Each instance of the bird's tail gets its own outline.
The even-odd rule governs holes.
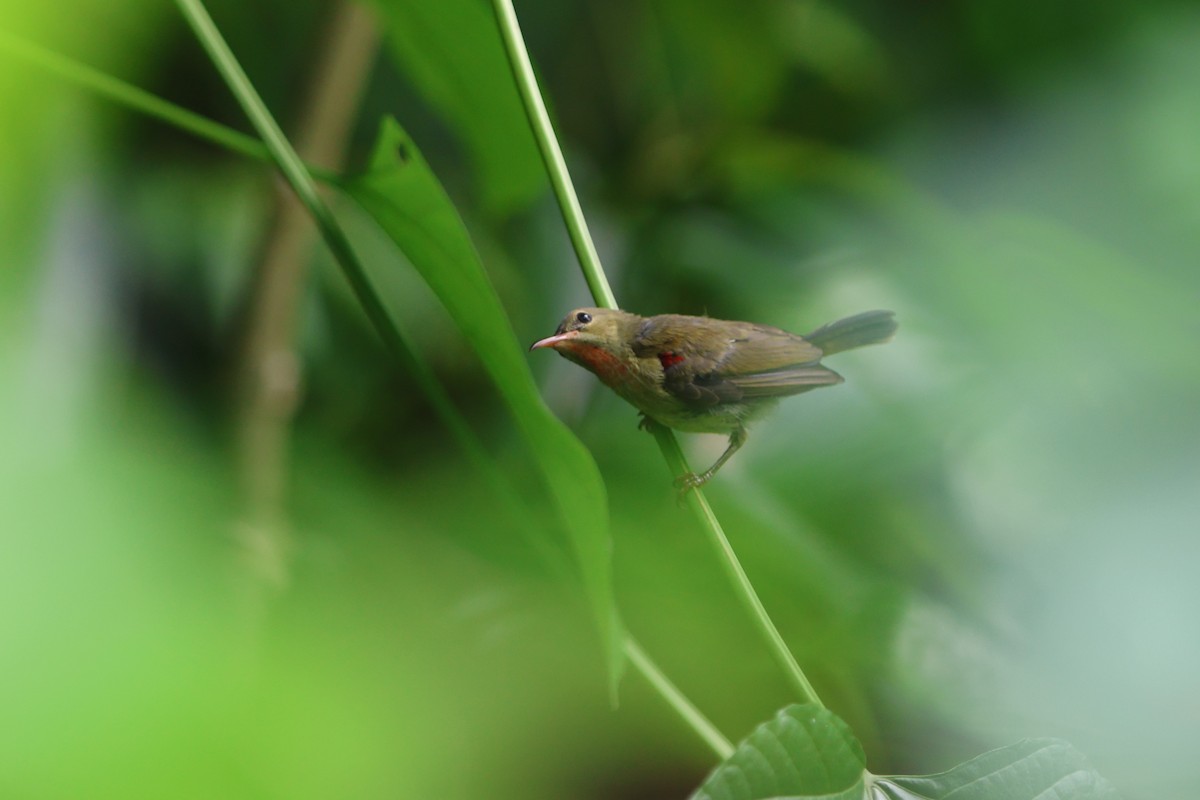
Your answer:
[[[891,339],[898,327],[892,311],[877,310],[865,312],[830,323],[815,330],[804,338],[821,349],[825,356],[835,353],[868,345],[883,343]]]

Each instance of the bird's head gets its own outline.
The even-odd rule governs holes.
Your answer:
[[[612,309],[586,307],[573,310],[560,323],[554,335],[531,344],[530,350],[549,348],[570,360],[592,371],[608,384],[618,381],[628,372],[632,356],[630,345],[643,318],[634,314]]]
[[[551,348],[563,354],[587,348],[598,348],[617,355],[631,336],[631,327],[641,319],[631,313],[610,309],[586,307],[573,310],[563,319],[552,336],[539,340],[531,345],[530,350]]]

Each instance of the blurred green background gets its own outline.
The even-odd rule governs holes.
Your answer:
[[[709,496],[769,609],[824,699],[861,736],[873,771],[931,772],[1024,736],[1063,736],[1130,798],[1184,797],[1200,782],[1193,751],[1200,734],[1200,263],[1200,4],[1193,2],[690,0],[531,0],[515,4],[603,259],[624,308],[756,320],[801,332],[865,308],[894,308],[902,324],[896,342],[835,359],[846,385],[786,402],[712,484]],[[421,281],[360,210],[337,207],[394,311],[532,515],[514,517],[445,430],[408,373],[387,357],[320,243],[292,219],[270,169],[109,103],[0,49],[0,662],[0,797],[533,798],[685,798],[714,758],[635,674],[625,678],[619,711],[609,709],[599,649],[583,603],[542,565],[530,539],[562,545],[515,430],[472,353]],[[209,9],[266,101],[296,142],[331,123],[311,158],[327,167],[362,165],[381,116],[393,114],[411,133],[458,205],[523,344],[550,333],[566,309],[590,303],[502,61],[491,12],[484,0],[383,0],[369,7],[290,0],[214,0]],[[669,474],[633,411],[576,366],[541,352],[529,356],[548,402],[594,453],[609,489],[618,597],[628,625],[681,688],[734,740],[792,699],[691,516],[675,506]],[[175,9],[150,0],[70,0],[52,5],[0,0],[0,27],[245,131],[249,127]],[[720,437],[688,437],[684,444],[697,465],[721,451]]]

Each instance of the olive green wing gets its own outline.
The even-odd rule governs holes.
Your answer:
[[[744,323],[737,325],[740,329],[727,354],[716,367],[714,374],[737,387],[745,398],[762,398],[784,396],[805,392],[817,387],[843,382],[841,376],[818,363],[823,354],[820,349],[803,338],[777,328]]]
[[[718,366],[719,371],[731,377],[763,373],[816,364],[824,354],[819,348],[801,337],[774,327],[744,323],[730,323],[730,348]]]
[[[656,356],[663,368],[663,387],[671,394],[686,404],[700,408],[739,402],[751,398],[763,398],[796,394],[819,386],[842,382],[841,377],[816,363],[821,356],[821,350],[800,337],[773,327],[677,315],[665,315],[646,319],[633,342],[634,354],[644,358]]]
[[[802,393],[821,386],[838,384],[844,380],[838,373],[821,365],[817,364],[739,376],[728,380],[739,388],[745,398],[779,397]]]

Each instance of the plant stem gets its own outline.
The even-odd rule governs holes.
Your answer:
[[[401,328],[393,321],[371,283],[347,236],[320,195],[306,167],[295,152],[256,92],[199,0],[175,0],[178,6],[266,144],[267,151],[309,213],[372,325],[388,350],[411,377],[429,401],[433,409],[501,502],[501,507],[508,517],[519,522],[515,527],[525,535],[529,526],[520,523],[526,515],[515,491],[458,412],[431,368],[421,357]],[[562,557],[539,537],[528,535],[526,539],[553,570],[563,573]]]
[[[586,281],[596,303],[605,308],[617,308],[616,300],[600,262],[592,237],[586,223],[532,68],[511,0],[492,0],[510,65],[525,111],[559,204],[563,218]]]
[[[566,224],[594,299],[601,307],[616,308],[616,302],[593,245],[591,237],[537,85],[511,0],[492,0],[512,72],[548,171]],[[824,707],[764,608],[702,492],[695,488],[689,495],[689,504],[720,555],[736,591],[779,664],[803,701]],[[676,475],[690,471],[673,433],[660,425],[655,425],[654,432],[665,459]]]
[[[284,508],[288,481],[289,447],[293,417],[301,399],[302,363],[296,344],[299,308],[308,279],[314,229],[294,194],[280,182],[274,181],[276,204],[274,220],[261,250],[263,254],[250,285],[239,374],[236,448],[243,499],[234,537],[242,546],[252,582],[247,591],[260,613],[270,590],[282,587],[288,579],[292,541]],[[340,0],[333,9],[327,33],[314,62],[296,131],[295,150],[310,162],[340,168],[350,130],[379,45],[379,36],[368,7],[350,0]],[[267,150],[255,141],[268,159]]]
[[[257,160],[270,161],[272,156],[261,141],[176,105],[87,65],[0,31],[0,50],[126,107],[157,119],[225,149]],[[339,178],[334,172],[310,167],[309,173],[323,182],[336,183]]]
[[[722,761],[733,754],[734,746],[682,693],[665,675],[631,636],[627,635],[623,643],[624,650],[632,665],[641,672],[646,679],[687,722]]]
[[[270,163],[276,163],[273,153],[259,140],[208,119],[86,65],[0,31],[0,50],[98,94],[118,104],[160,120],[232,152]],[[515,493],[452,404],[430,367],[420,358],[406,336],[383,311],[383,316],[370,310],[377,305],[364,298],[363,291],[373,295],[373,290],[355,275],[365,274],[348,246],[338,247],[336,239],[326,241],[384,343],[406,372],[412,376],[434,410],[500,500],[508,517],[516,522],[515,529],[526,533],[528,526],[522,523],[527,511],[513,501]],[[531,545],[558,575],[566,572],[561,556],[547,547],[541,537],[526,536]],[[341,179],[336,172],[306,165],[309,176],[331,185],[338,185]]]
[[[175,0],[177,5],[262,139],[272,159],[309,213],[345,275],[369,319],[390,347],[399,350],[407,350],[405,343],[391,321],[383,304],[370,284],[364,268],[351,247],[348,238],[319,194],[311,175],[278,126],[222,37],[200,0]]]
[[[687,503],[703,522],[703,528],[722,557],[722,562],[736,590],[737,594],[770,647],[771,652],[804,702],[824,706],[770,618],[705,497],[697,488],[687,494]],[[673,475],[682,475],[691,471],[673,433],[663,425],[655,424],[651,429]]]

